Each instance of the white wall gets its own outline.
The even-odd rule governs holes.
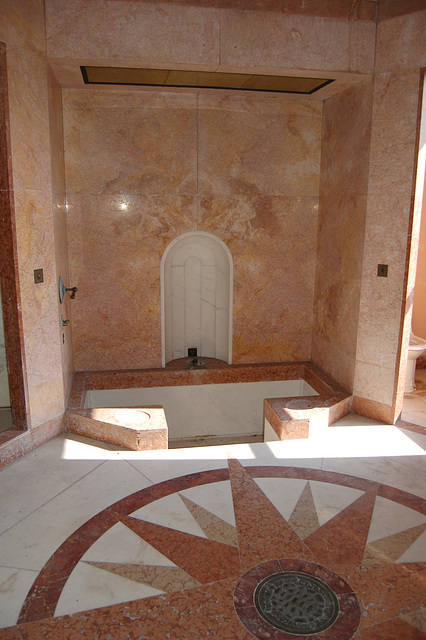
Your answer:
[[[263,402],[265,398],[296,397],[303,395],[318,395],[315,390],[303,380],[289,380],[284,381],[196,385],[108,390],[89,390],[86,396],[86,408],[111,407],[127,407],[138,406],[147,407],[157,405],[164,407],[169,430],[169,439],[173,440],[201,436],[244,436],[261,434],[263,430]]]

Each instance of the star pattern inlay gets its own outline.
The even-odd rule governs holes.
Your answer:
[[[33,587],[22,610],[20,621],[23,629],[38,624],[55,627],[54,608],[60,595],[53,597],[51,581],[61,575],[62,587],[79,561],[100,571],[113,573],[132,581],[151,586],[165,593],[121,605],[117,604],[101,609],[114,627],[120,628],[125,624],[141,637],[162,638],[173,623],[175,638],[199,638],[207,628],[211,637],[242,640],[261,636],[243,627],[232,605],[232,595],[240,577],[265,563],[285,560],[319,565],[341,577],[355,593],[362,609],[359,627],[352,636],[356,640],[384,640],[398,637],[426,639],[426,617],[424,608],[426,576],[426,562],[398,562],[399,557],[426,531],[426,522],[368,543],[368,537],[377,495],[402,503],[409,494],[366,480],[315,470],[285,467],[245,467],[235,459],[229,459],[229,471],[206,472],[168,481],[134,494],[105,510],[106,524],[102,525],[100,514],[73,536],[52,556]],[[164,556],[174,566],[159,566],[114,562],[109,557],[100,563],[82,559],[86,550],[118,521]],[[206,537],[150,522],[131,515],[145,504],[153,504],[157,498],[177,494]],[[232,492],[235,527],[182,493],[185,488],[229,480]],[[321,482],[351,487],[359,491],[359,496],[321,525],[311,490],[311,482]],[[306,482],[290,517],[286,519],[255,480],[260,477],[279,478],[285,491],[285,478],[303,478]],[[74,613],[66,624],[74,631],[83,628],[82,614]],[[409,506],[426,516],[425,501],[414,496]],[[329,629],[315,635],[315,639],[335,637]],[[270,637],[278,640],[293,637],[277,632]],[[83,540],[84,544],[74,558],[69,555]],[[89,610],[83,613],[87,617],[99,615]],[[243,603],[245,594],[238,594]]]

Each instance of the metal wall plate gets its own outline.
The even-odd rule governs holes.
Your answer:
[[[65,285],[61,276],[59,278],[58,290],[60,303],[63,303],[65,295],[66,290]]]

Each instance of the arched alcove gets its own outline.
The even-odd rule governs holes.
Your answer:
[[[170,243],[163,255],[161,262],[162,359],[162,366],[172,360],[188,356],[188,348],[197,348],[197,356],[217,358],[232,363],[232,310],[233,288],[233,263],[230,251],[220,239],[206,232],[190,232],[181,235]]]

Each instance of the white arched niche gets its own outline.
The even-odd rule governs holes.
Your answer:
[[[197,348],[198,357],[210,357],[223,360],[230,364],[232,360],[232,319],[233,297],[233,260],[228,247],[218,238],[206,232],[190,232],[181,235],[171,242],[166,249],[161,260],[161,310],[162,332],[162,366],[174,359],[188,357],[188,348]]]

